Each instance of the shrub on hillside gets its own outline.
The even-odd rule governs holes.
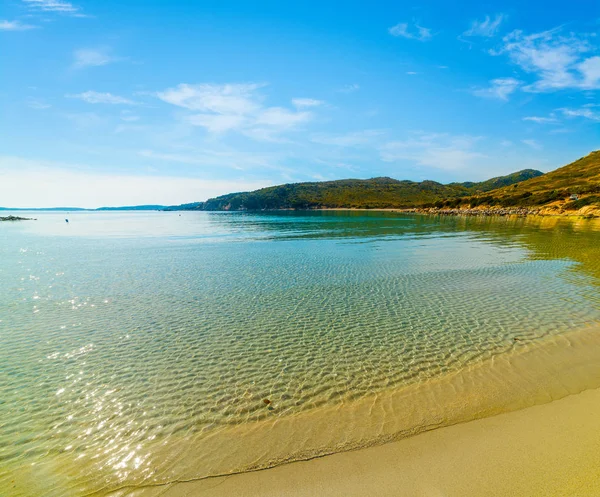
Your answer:
[[[590,205],[596,205],[600,206],[600,196],[591,195],[587,197],[570,202],[566,203],[563,207],[567,210],[578,210],[585,206]]]

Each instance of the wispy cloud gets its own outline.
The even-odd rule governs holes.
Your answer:
[[[43,110],[47,109],[51,107],[51,105],[40,99],[32,98],[28,98],[26,102],[27,106],[30,108],[37,110]]]
[[[507,101],[510,95],[515,92],[522,82],[514,78],[509,77],[507,78],[498,78],[490,81],[490,86],[486,88],[477,88],[471,91],[476,96],[484,98],[492,98]]]
[[[486,16],[483,20],[473,20],[469,29],[462,34],[462,36],[471,37],[493,37],[497,32],[501,23],[502,23],[505,18],[504,14],[497,14],[493,20],[492,20],[490,16]]]
[[[79,99],[91,104],[110,104],[133,105],[137,105],[137,102],[131,100],[120,96],[114,95],[110,93],[104,93],[93,91],[87,91],[82,93],[76,94],[70,94],[64,95],[68,98]]]
[[[158,98],[168,103],[194,111],[213,112],[219,114],[243,115],[254,111],[261,107],[260,101],[261,97],[255,91],[266,86],[264,83],[218,84],[182,84],[157,93]]]
[[[316,107],[318,100],[296,99],[295,103],[297,108],[293,110],[282,107],[267,107],[263,105],[264,97],[257,91],[267,85],[258,83],[236,83],[219,85],[215,84],[200,84],[194,85],[182,84],[155,94],[158,98],[166,102],[196,112],[187,116],[187,120],[190,124],[203,127],[212,133],[222,133],[235,130],[249,137],[260,140],[276,140],[279,133],[291,130],[303,123],[310,121],[313,117],[312,113],[301,109],[305,107]]]
[[[399,23],[389,28],[388,31],[392,36],[418,40],[421,41],[425,41],[433,37],[431,29],[421,26],[415,23],[412,27],[407,23]]]
[[[582,88],[589,89],[596,89],[600,88],[600,56],[594,56],[586,59],[577,65],[577,69],[581,74],[583,79],[582,84]]]
[[[384,135],[384,130],[369,129],[371,130],[364,130],[342,134],[317,134],[310,137],[311,142],[327,145],[332,145],[342,147],[356,147],[370,145],[377,139]]]
[[[189,116],[188,121],[192,125],[206,128],[210,133],[221,133],[241,127],[245,122],[245,117],[241,115],[229,114],[230,115],[212,114],[197,114]]]
[[[207,154],[206,152],[198,154],[164,153],[151,150],[142,150],[137,154],[143,157],[171,163],[175,163],[207,167],[214,167],[216,157],[219,167],[223,167],[222,158],[217,154]],[[227,167],[237,170],[242,169],[236,166],[235,163],[227,163]]]
[[[106,123],[106,118],[102,117],[97,114],[93,112],[77,112],[73,113],[68,113],[63,116],[69,119],[76,127],[84,129],[92,128],[100,126]]]
[[[554,117],[527,116],[529,117],[523,117],[523,121],[527,121],[534,122],[538,124],[554,124],[560,122]]]
[[[47,12],[53,12],[70,15],[79,16],[83,16],[80,11],[80,8],[67,1],[57,0],[21,0],[32,9]]]
[[[292,100],[292,104],[297,107],[301,108],[302,107],[314,107],[322,105],[326,103],[324,101],[310,98],[295,98],[293,99]]]
[[[276,127],[280,129],[286,129],[307,121],[312,118],[312,114],[308,112],[302,112],[289,110],[281,107],[271,107],[263,110],[256,115],[256,124]]]
[[[520,141],[522,142],[522,143],[536,150],[540,150],[543,148],[542,145],[535,140],[533,139],[524,139]]]
[[[0,31],[23,31],[33,29],[37,27],[33,25],[23,23],[18,20],[11,21],[5,20],[0,20]]]
[[[577,109],[569,108],[563,108],[559,109],[565,117],[572,118],[581,117],[595,121],[600,121],[600,111],[596,110],[597,105],[591,104],[592,105],[587,105]]]
[[[239,171],[247,170],[258,171],[276,171],[288,173],[293,173],[293,170],[279,164],[280,158],[272,154],[261,154],[249,153],[241,150],[221,149],[214,149],[203,147],[199,150],[186,148],[185,154],[180,151],[174,152],[162,152],[146,149],[138,151],[139,156],[152,160],[156,163],[162,162],[183,164],[205,168],[231,169]]]
[[[122,58],[110,55],[108,50],[104,48],[99,48],[93,49],[87,48],[85,49],[79,49],[74,52],[73,57],[74,59],[73,64],[73,68],[80,69],[88,67],[102,66],[122,60]]]
[[[348,84],[336,90],[339,93],[343,93],[347,94],[355,92],[359,90],[360,86],[357,84]]]
[[[522,89],[532,92],[546,92],[570,88],[588,90],[600,88],[600,56],[586,56],[595,49],[590,42],[593,36],[571,33],[564,35],[561,28],[540,32],[526,36],[522,31],[516,30],[503,38],[504,45],[498,50],[491,51],[492,55],[507,54],[512,61],[525,71],[536,76],[537,80]]]
[[[422,166],[445,170],[458,170],[473,167],[475,162],[485,158],[485,154],[475,149],[475,145],[481,138],[476,136],[462,135],[452,135],[445,133],[434,133],[430,134],[420,133],[416,137],[402,141],[394,141],[384,144],[380,149],[380,156],[383,161],[390,162],[401,160],[408,160]]]
[[[123,121],[128,122],[133,122],[137,121],[141,118],[140,117],[131,113],[131,111],[126,110],[122,110],[124,111],[121,111],[120,119]]]

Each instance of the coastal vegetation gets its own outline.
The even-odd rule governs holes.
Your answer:
[[[590,212],[600,209],[600,151],[595,151],[570,164],[540,176],[532,178],[483,193],[471,196],[459,198],[447,198],[431,203],[424,203],[422,208],[452,209],[515,208],[523,208],[546,213],[584,210]]]
[[[445,185],[434,181],[415,182],[406,180],[402,181],[386,177],[379,177],[365,180],[357,179],[349,179],[333,181],[287,184],[265,188],[251,192],[234,193],[221,196],[198,203],[179,206],[173,209],[218,211],[223,210],[264,210],[287,209],[350,208],[406,208],[417,207],[443,199],[458,199],[536,177],[543,175],[540,171],[527,169],[506,176],[496,177],[483,182],[450,183]]]
[[[200,202],[167,208],[167,210],[191,210],[222,211],[337,208],[344,209],[408,209],[427,212],[464,213],[516,214],[523,215],[535,213],[545,214],[578,213],[591,216],[600,214],[600,151],[596,151],[570,164],[545,174],[535,170],[527,169],[504,176],[492,178],[486,181],[443,184],[433,181],[414,182],[406,180],[402,181],[386,177],[379,177],[365,180],[355,179],[287,184],[265,188],[250,192],[232,193]]]

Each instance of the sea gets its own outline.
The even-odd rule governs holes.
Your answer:
[[[195,212],[16,212],[36,220],[0,223],[0,496],[101,496],[160,495],[176,483],[262,469],[342,451],[386,443],[432,429],[545,402],[600,385],[592,352],[600,349],[600,221],[554,217],[453,217],[365,211]]]

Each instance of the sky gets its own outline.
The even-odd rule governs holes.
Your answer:
[[[600,2],[591,0],[555,1],[335,1],[73,0],[2,0],[0,16],[0,207],[24,207],[177,204],[204,200],[217,195],[283,183],[383,176],[418,181],[428,179],[443,182],[481,180],[527,168],[550,171],[600,148]]]

